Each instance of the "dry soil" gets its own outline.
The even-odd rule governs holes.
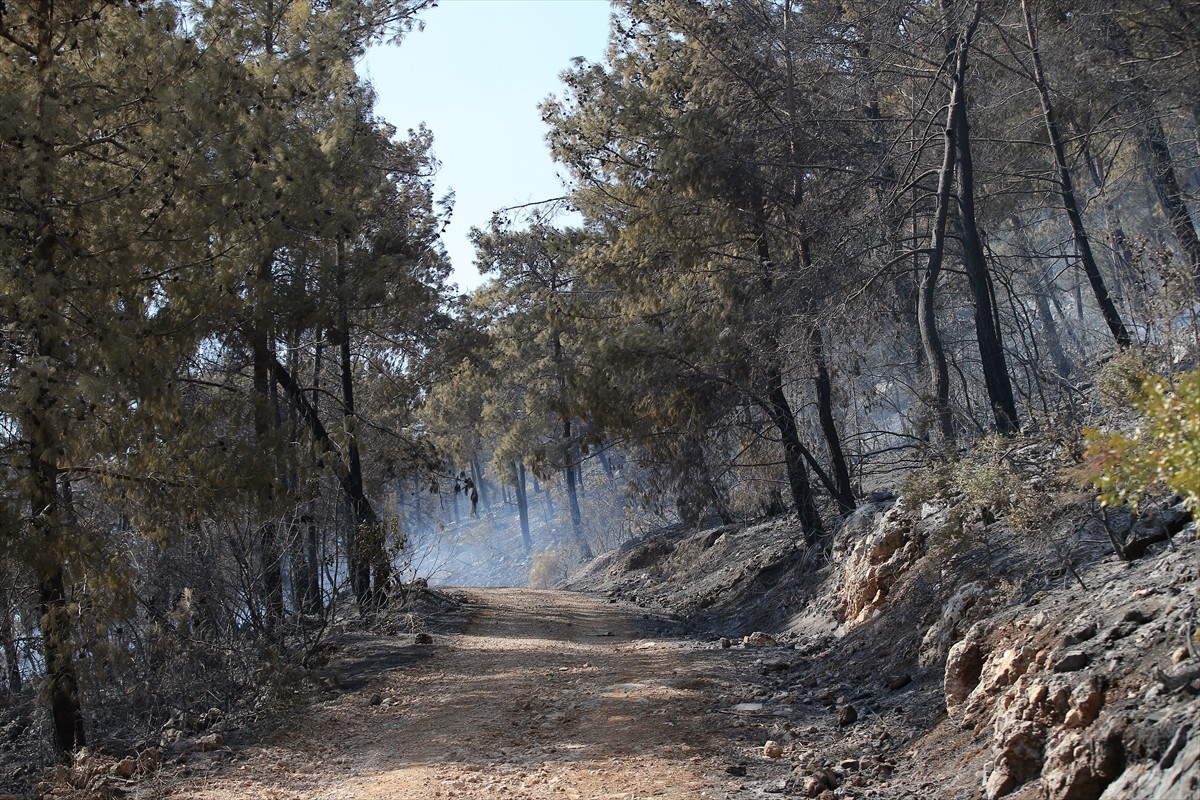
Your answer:
[[[724,687],[729,653],[685,641],[652,637],[641,609],[575,593],[523,590],[471,590],[466,594],[474,612],[463,633],[434,639],[432,656],[417,662],[399,657],[390,665],[385,651],[374,660],[381,668],[359,686],[314,706],[294,725],[269,742],[235,753],[228,759],[199,762],[161,777],[163,794],[178,800],[341,800],[453,798],[716,798],[729,796],[729,743],[721,738],[722,717],[712,706]]]

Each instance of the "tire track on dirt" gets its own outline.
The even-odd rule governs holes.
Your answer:
[[[721,662],[709,651],[687,642],[646,639],[641,610],[574,593],[524,590],[470,590],[473,617],[463,633],[438,643],[438,653],[423,662],[386,671],[364,689],[313,706],[303,724],[280,734],[274,743],[244,752],[241,761],[219,773],[196,778],[171,796],[199,800],[336,800],[492,798],[543,800],[550,798],[723,798],[720,753],[727,748],[708,709],[720,680]],[[382,696],[380,705],[367,704],[372,693]]]

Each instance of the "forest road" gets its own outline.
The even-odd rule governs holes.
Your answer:
[[[729,662],[719,650],[683,640],[648,638],[640,609],[566,591],[467,590],[474,613],[462,634],[436,638],[432,657],[382,671],[361,687],[314,705],[296,725],[264,743],[246,748],[220,770],[192,775],[167,795],[178,800],[412,800],[462,798],[566,799],[725,798],[739,786],[724,770],[734,746],[721,735],[722,719],[710,710],[725,686]],[[372,694],[380,694],[380,705],[370,705]]]

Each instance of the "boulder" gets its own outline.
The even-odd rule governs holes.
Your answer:
[[[951,647],[963,637],[972,624],[985,616],[991,608],[991,601],[996,595],[977,582],[969,582],[960,587],[945,604],[938,620],[926,631],[920,646],[918,661],[921,666],[931,666],[937,664],[945,659]]]
[[[879,517],[865,536],[854,543],[845,562],[845,568],[838,593],[838,616],[850,626],[865,622],[885,600],[899,576],[916,561],[921,552],[914,534],[912,516],[905,512],[902,504],[897,504]]]
[[[947,710],[952,717],[957,716],[968,698],[979,684],[986,654],[982,644],[983,628],[977,624],[966,637],[951,647],[947,656],[944,677],[944,691]]]
[[[1083,732],[1069,731],[1048,750],[1042,772],[1043,792],[1047,800],[1097,800],[1120,771],[1122,759],[1121,747],[1119,737],[1111,736],[1090,737]]]
[[[984,790],[988,800],[995,800],[1008,794],[1024,783],[1039,776],[1043,763],[1046,729],[1039,722],[1019,721],[1002,732],[998,732],[994,750],[994,759],[991,772],[984,781]]]

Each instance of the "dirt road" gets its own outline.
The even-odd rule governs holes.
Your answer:
[[[666,639],[649,638],[639,610],[572,593],[519,590],[472,590],[468,597],[475,610],[463,634],[435,639],[432,656],[416,664],[388,665],[386,651],[373,658],[380,668],[358,686],[311,708],[302,722],[270,743],[245,749],[217,770],[198,769],[169,795],[180,800],[343,800],[451,798],[582,798],[724,798],[733,788],[725,771],[731,744],[719,735],[720,716],[710,709],[724,684],[720,652]]]

